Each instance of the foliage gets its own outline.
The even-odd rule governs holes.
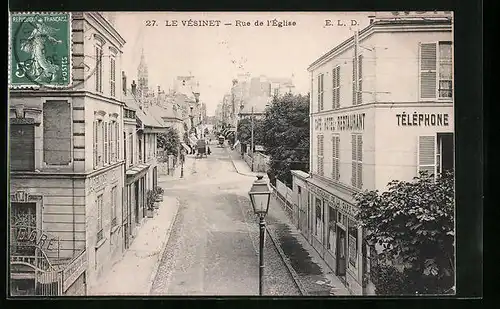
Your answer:
[[[388,184],[388,191],[381,194],[377,191],[367,191],[354,195],[360,210],[356,218],[362,223],[365,233],[365,238],[368,243],[377,247],[377,256],[378,264],[373,271],[384,275],[387,280],[375,277],[373,281],[379,294],[441,294],[449,292],[454,286],[454,179],[453,172],[447,172],[435,178],[423,172],[411,182],[394,180]],[[405,285],[399,284],[396,289],[394,282],[404,281]],[[394,272],[391,267],[396,268],[399,273]]]
[[[177,156],[178,154],[179,149],[180,145],[180,137],[178,132],[175,128],[169,127],[165,133],[159,133],[157,139],[158,145],[161,149],[165,150],[167,155],[172,155]]]
[[[157,193],[153,190],[148,190],[147,192],[146,205],[148,210],[154,210],[154,204],[156,200],[157,196]]]
[[[291,170],[294,169],[308,171],[309,153],[309,96],[287,94],[280,97],[274,97],[272,103],[266,110],[264,117],[257,127],[256,132],[256,140],[265,147],[267,152],[270,156],[270,167],[269,176],[272,183],[275,184],[276,178],[291,187],[292,179]]]
[[[252,126],[250,118],[246,118],[239,121],[237,129],[237,139],[241,142],[239,143],[250,145],[251,143],[251,134]],[[262,127],[262,119],[254,119],[254,145],[259,145],[262,141],[262,136],[260,128]]]
[[[164,191],[165,190],[161,187],[160,186],[156,186],[154,189],[154,192],[158,195],[163,195]]]

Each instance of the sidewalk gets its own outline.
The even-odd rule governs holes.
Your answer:
[[[246,162],[242,159],[240,155],[236,150],[232,150],[226,146],[225,151],[227,151],[231,158],[234,166],[238,174],[255,178],[258,174],[264,176],[264,179],[267,179],[267,175],[264,173],[256,173],[251,171],[251,169]]]
[[[89,291],[89,295],[149,295],[152,283],[157,271],[164,250],[170,234],[172,225],[175,220],[179,206],[177,199],[172,197],[165,196],[157,212],[153,218],[148,218],[138,231],[137,235],[133,241],[130,248],[124,253],[123,257],[112,266],[111,270],[100,279],[98,285],[91,291]]]
[[[331,270],[317,252],[297,229],[286,214],[281,202],[273,194],[270,201],[269,212],[266,219],[268,235],[276,246],[285,263],[289,269],[303,295],[306,296],[325,296],[336,295],[338,296],[351,295],[347,289],[342,283],[339,278],[334,275]],[[247,173],[250,169],[246,163],[237,155],[231,155],[234,164],[239,173]]]

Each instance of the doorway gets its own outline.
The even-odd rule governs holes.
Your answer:
[[[139,203],[140,199],[139,194],[139,182],[135,182],[134,184],[135,196],[135,223],[138,224],[139,224],[140,220],[139,215],[139,207],[140,207]]]
[[[441,174],[448,171],[452,171],[454,168],[454,138],[453,133],[437,133],[437,173]]]
[[[337,276],[345,276],[346,274],[346,231],[340,227],[338,225],[337,228],[337,236],[336,253],[337,267],[336,272]]]

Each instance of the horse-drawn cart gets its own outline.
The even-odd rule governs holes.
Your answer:
[[[206,141],[202,139],[201,139],[199,140],[198,140],[196,145],[197,151],[196,158],[203,158],[203,156],[207,157],[207,148]]]

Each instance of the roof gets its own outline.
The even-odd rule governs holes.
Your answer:
[[[359,31],[359,35],[365,34],[375,27],[383,27],[409,25],[418,25],[447,24],[451,25],[451,20],[431,19],[427,19],[425,20],[396,20],[398,21],[390,20],[385,20],[375,21],[363,29]],[[336,52],[340,50],[345,47],[349,46],[354,43],[354,35],[353,35],[336,46],[310,64],[307,70],[310,71],[312,67],[318,64]]]
[[[136,111],[136,115],[143,124],[143,126],[160,128],[165,126],[161,120],[161,122],[151,115],[151,113],[146,110],[141,109],[138,104],[137,100],[132,93],[128,92],[127,93],[124,100],[125,104],[128,108],[134,109]]]

